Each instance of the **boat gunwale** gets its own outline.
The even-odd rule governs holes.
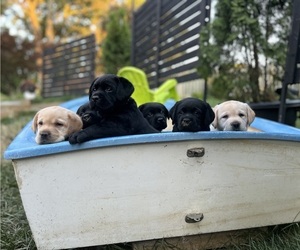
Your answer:
[[[4,158],[10,160],[35,157],[39,156],[55,154],[97,148],[127,145],[133,145],[151,143],[164,143],[201,140],[239,140],[243,139],[248,140],[274,140],[283,141],[300,142],[300,129],[276,122],[261,118],[256,117],[251,126],[263,132],[228,131],[218,131],[196,132],[176,132],[166,131],[161,133],[133,135],[112,137],[97,139],[78,144],[72,145],[67,141],[42,145],[37,144],[34,139],[35,135],[31,128],[32,121],[30,121],[16,137],[8,147],[4,153]],[[88,99],[86,96],[60,104],[64,107],[76,112],[79,106],[87,101]]]
[[[46,155],[70,152],[98,148],[117,146],[134,145],[152,143],[165,143],[189,141],[226,140],[270,140],[300,142],[300,134],[271,133],[261,132],[238,132],[211,131],[207,132],[194,132],[196,133],[188,132],[165,132],[154,134],[131,135],[127,136],[110,137],[93,140],[80,144],[71,145],[68,141],[50,144],[39,145],[34,142],[29,142],[25,146],[22,142],[22,138],[17,137],[11,145],[7,149],[4,155],[5,159],[17,159],[34,157]],[[24,147],[19,147],[22,143]]]

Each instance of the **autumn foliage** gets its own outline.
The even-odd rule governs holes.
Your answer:
[[[11,26],[1,25],[5,27],[1,29],[1,52],[2,56],[1,61],[1,93],[9,94],[18,89],[21,79],[30,78],[41,85],[42,52],[47,47],[67,42],[95,33],[98,50],[96,65],[98,72],[103,70],[101,48],[102,44],[107,34],[107,25],[110,13],[113,9],[120,8],[124,9],[127,16],[126,20],[130,22],[131,11],[138,8],[145,0],[126,0],[122,1],[114,0],[103,0],[99,1],[89,0],[62,0],[58,1],[50,0],[9,0],[1,5],[3,16],[10,17],[13,15],[13,25],[16,25],[17,29],[21,27],[22,31],[27,34],[27,37],[10,34]]]

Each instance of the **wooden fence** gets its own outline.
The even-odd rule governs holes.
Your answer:
[[[199,35],[201,27],[209,21],[211,0],[147,0],[145,4],[133,14],[132,37],[132,54],[131,63],[136,66],[142,69],[146,72],[151,88],[158,87],[166,78],[175,77],[180,82],[184,82],[200,78],[195,67],[197,67],[199,50]]]
[[[95,62],[95,39],[94,34],[80,39],[44,50],[43,57],[43,86],[42,93],[43,97],[56,97],[68,95],[72,95],[76,96],[86,94],[89,87],[94,78]]]

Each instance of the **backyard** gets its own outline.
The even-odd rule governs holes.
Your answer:
[[[22,128],[26,124],[32,119],[36,111],[44,105],[46,106],[61,102],[61,100],[54,101],[50,103],[43,103],[33,104],[29,110],[25,111],[21,111],[10,117],[2,117],[1,122],[1,195],[1,249],[11,250],[14,249],[36,249],[35,245],[26,217],[22,204],[14,174],[12,162],[3,159],[3,153],[6,148]],[[221,249],[248,249],[283,250],[293,250],[300,249],[300,223],[294,223],[292,224],[275,226],[269,227],[265,230],[259,230],[255,238],[251,235],[245,235],[244,243],[238,245],[234,244],[230,247]],[[129,249],[132,247],[128,244],[119,244],[100,247],[96,249]],[[156,249],[179,249],[175,246],[167,245],[163,239]]]
[[[4,151],[26,124],[31,121],[37,111],[44,107],[61,103],[80,95],[87,94],[88,84],[97,75],[104,72],[116,73],[122,67],[133,64],[144,70],[147,74],[151,88],[156,88],[170,77],[177,76],[178,83],[192,82],[201,78],[206,80],[209,95],[207,101],[212,107],[224,100],[233,99],[249,103],[275,102],[279,100],[282,83],[286,81],[284,74],[288,49],[288,42],[290,34],[293,17],[298,13],[292,3],[299,5],[299,1],[283,1],[279,0],[255,1],[251,4],[245,0],[220,1],[214,6],[208,1],[149,1],[141,0],[121,1],[117,0],[103,1],[60,1],[55,4],[51,1],[23,0],[13,0],[4,2],[2,14],[5,18],[1,27],[1,202],[1,238],[0,249],[6,250],[25,249],[37,249],[24,210],[14,172],[12,161],[3,159]],[[267,227],[248,234],[243,234],[243,241],[238,243],[233,238],[230,246],[217,248],[227,250],[249,249],[258,250],[300,250],[300,208],[294,223]],[[31,102],[23,100],[22,82],[26,79],[36,84],[38,98]],[[168,244],[167,239],[160,239],[151,249],[181,249],[176,245]],[[124,250],[133,248],[132,243],[101,246],[92,249],[113,249]],[[299,78],[287,82],[296,93],[286,99],[299,100]],[[202,93],[196,95],[193,90],[196,85],[180,85],[186,87],[188,94],[204,100]],[[293,67],[287,67],[290,76],[297,76],[293,72],[299,63],[295,61]],[[300,129],[299,107],[297,107],[297,118],[295,126]],[[83,51],[93,52],[89,56],[81,55]],[[90,37],[91,43],[80,43]],[[11,16],[15,18],[17,26],[13,25]],[[6,100],[15,104],[4,106]],[[300,37],[297,32],[298,42]]]

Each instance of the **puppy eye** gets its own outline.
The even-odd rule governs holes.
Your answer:
[[[227,119],[228,117],[228,115],[225,115],[220,118],[224,119]]]
[[[64,124],[60,122],[56,122],[55,125],[59,127],[64,125]]]
[[[92,91],[96,91],[97,89],[95,86],[92,90]]]
[[[246,116],[245,115],[241,113],[238,115],[242,118]]]
[[[43,125],[43,123],[44,122],[40,121],[39,120],[38,125]]]
[[[109,86],[106,86],[105,91],[106,92],[111,92],[112,90],[113,89]]]
[[[148,117],[152,117],[154,115],[152,113],[148,113],[147,115]]]

